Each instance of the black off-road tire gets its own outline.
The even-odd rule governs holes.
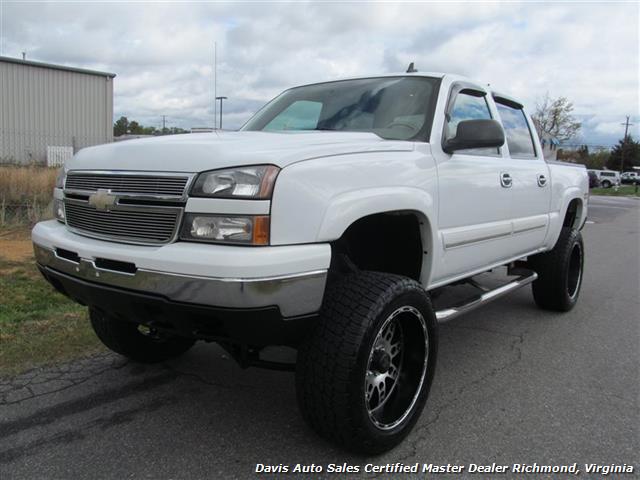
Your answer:
[[[192,347],[194,340],[182,337],[151,332],[145,334],[140,330],[139,325],[133,322],[125,321],[115,318],[97,309],[90,309],[90,318],[91,324],[97,336],[108,349],[141,363],[156,363],[176,357],[184,353]]]
[[[429,297],[419,283],[403,276],[364,271],[350,274],[328,285],[319,321],[299,350],[296,371],[296,387],[298,403],[305,421],[323,437],[353,451],[369,454],[379,454],[392,448],[402,441],[418,420],[426,402],[435,371],[437,351],[437,324]],[[395,420],[399,423],[391,428],[383,428],[376,424],[370,413],[372,399],[364,392],[374,387],[366,383],[372,370],[372,355],[379,353],[380,334],[386,334],[391,321],[398,323],[403,344],[398,379],[391,388],[381,412],[387,409],[391,412],[387,426],[392,425],[394,410],[406,413]],[[412,395],[410,388],[411,382],[415,383]],[[426,331],[424,338],[418,338]]]
[[[540,307],[547,310],[565,312],[571,310],[577,302],[579,295],[583,277],[584,255],[584,245],[580,231],[569,227],[563,227],[559,239],[551,251],[533,256],[529,259],[529,265],[538,275],[538,279],[532,283],[532,289],[535,302]]]
[[[610,188],[612,187],[612,183],[608,180],[603,180],[601,184],[602,188]]]

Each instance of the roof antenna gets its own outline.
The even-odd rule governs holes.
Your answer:
[[[411,62],[408,67],[406,71],[406,73],[414,73],[418,72],[418,70],[414,68],[414,62]]]

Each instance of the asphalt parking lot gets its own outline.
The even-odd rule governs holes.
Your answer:
[[[112,353],[31,372],[10,380],[0,380],[0,478],[246,478],[254,475],[256,464],[325,464],[347,462],[354,465],[397,463],[566,463],[636,464],[640,463],[640,302],[638,297],[640,272],[640,200],[609,197],[591,197],[589,225],[583,230],[587,258],[581,298],[576,308],[568,314],[553,314],[535,308],[529,287],[442,326],[438,368],[429,402],[416,429],[402,445],[382,457],[371,459],[344,453],[321,440],[304,424],[297,411],[292,373],[239,368],[216,346],[199,344],[181,359],[156,366],[139,366]]]

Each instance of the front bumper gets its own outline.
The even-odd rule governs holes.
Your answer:
[[[171,301],[161,296],[112,287],[83,280],[40,265],[40,269],[45,278],[61,293],[79,303],[108,313],[111,317],[124,321],[130,321],[143,324],[166,333],[200,340],[215,341],[223,345],[243,345],[260,348],[271,345],[282,345],[297,346],[315,322],[316,315],[311,315],[283,318],[277,306],[257,308],[234,308],[214,307]]]
[[[250,309],[276,306],[284,318],[311,314],[319,311],[322,301],[330,258],[330,247],[325,244],[272,247],[241,247],[199,244],[179,242],[159,247],[134,246],[86,238],[68,231],[65,226],[54,220],[37,224],[32,233],[35,254],[38,264],[49,272],[59,272],[70,277],[100,285],[159,296],[173,302],[214,307]]]

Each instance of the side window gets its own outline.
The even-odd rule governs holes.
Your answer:
[[[281,112],[264,127],[264,131],[299,130],[311,130],[316,128],[319,120],[322,108],[322,103],[304,100],[294,102]]]
[[[522,109],[512,107],[496,102],[497,109],[501,118],[510,154],[512,157],[529,158],[535,158],[536,155],[530,128]]]
[[[478,96],[463,90],[456,95],[451,108],[448,120],[446,124],[446,139],[454,138],[456,134],[458,123],[465,120],[482,119],[492,119],[491,114],[485,96]],[[488,155],[495,155],[500,151],[492,148],[484,148],[480,149],[472,149],[461,151],[461,153]]]

